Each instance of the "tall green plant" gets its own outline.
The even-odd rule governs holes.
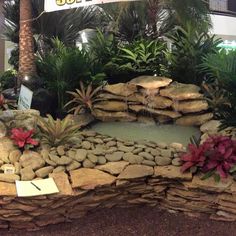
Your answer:
[[[200,85],[203,79],[203,74],[199,71],[198,66],[202,63],[203,57],[210,53],[217,53],[218,49],[217,47],[221,40],[214,37],[216,36],[211,36],[207,33],[203,32],[197,32],[189,23],[186,29],[182,28],[178,28],[168,35],[168,36],[172,43],[172,49],[166,54],[169,65],[168,69],[170,73],[171,77],[180,82],[187,83],[192,83]]]

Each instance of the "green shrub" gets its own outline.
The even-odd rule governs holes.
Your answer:
[[[17,72],[14,70],[8,70],[6,71],[1,74],[0,75],[0,80],[1,88],[4,89],[13,88],[15,85],[15,79]]]

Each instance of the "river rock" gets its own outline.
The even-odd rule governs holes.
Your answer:
[[[105,164],[107,160],[106,159],[104,156],[98,156],[98,164],[101,165]]]
[[[66,170],[69,171],[77,169],[81,167],[81,163],[73,160],[70,164],[66,166]]]
[[[118,83],[117,84],[109,85],[107,85],[103,87],[103,91],[120,96],[126,97],[131,95],[135,93],[137,90],[136,86],[134,84]]]
[[[87,157],[92,163],[96,164],[98,161],[98,157],[96,155],[90,153],[90,155],[89,153]]]
[[[18,175],[20,174],[21,166],[19,162],[15,162],[14,164],[15,170],[15,174]]]
[[[10,152],[9,157],[10,162],[13,164],[16,162],[18,162],[20,157],[22,154],[20,150],[14,150]]]
[[[211,120],[203,124],[200,128],[200,129],[202,133],[215,134],[218,132],[219,126],[220,128],[221,122],[218,120]]]
[[[88,150],[82,149],[77,149],[75,155],[73,159],[79,162],[81,162],[85,160],[88,152],[86,151]]]
[[[105,157],[107,160],[112,162],[119,161],[121,160],[124,154],[124,152],[118,152],[120,151],[116,152],[115,152],[111,154],[106,154]]]
[[[61,145],[62,146],[58,146],[57,149],[57,153],[61,156],[63,156],[65,153],[65,147]]]
[[[43,167],[45,164],[45,162],[41,155],[39,153],[31,151],[25,151],[21,156],[19,160],[19,164],[20,163],[23,168],[30,166],[33,170],[36,170]]]
[[[6,174],[0,173],[0,181],[11,183],[15,183],[16,180],[20,180],[20,179],[19,175],[13,174]]]
[[[138,77],[133,79],[128,83],[136,85],[148,90],[151,89],[157,89],[161,87],[165,87],[169,85],[172,81],[172,79],[164,77],[150,76],[140,76]]]
[[[197,86],[192,84],[185,84],[174,82],[176,83],[172,83],[171,85],[164,89],[160,90],[160,95],[162,96],[171,98],[173,100],[186,100],[199,99],[203,97],[203,94],[199,93],[200,89],[201,88]]]
[[[156,123],[154,119],[154,118],[141,115],[138,115],[137,120],[137,122],[150,125],[155,125]]]
[[[61,156],[61,157],[54,155],[49,154],[50,159],[58,165],[67,165],[71,163],[72,161],[72,159],[66,156]]]
[[[153,161],[154,159],[154,157],[150,154],[146,152],[140,152],[138,155],[143,157],[147,160]]]
[[[116,141],[110,141],[106,143],[106,146],[111,147],[116,146]]]
[[[66,152],[66,154],[69,158],[74,159],[75,159],[76,151],[70,150]]]
[[[155,96],[148,98],[147,96],[148,102],[148,107],[156,109],[160,108],[161,109],[167,108],[171,106],[173,102],[172,101],[171,99],[160,96]]]
[[[208,109],[209,107],[207,101],[203,100],[195,100],[193,101],[186,101],[174,102],[172,106],[174,110],[179,112],[186,113],[190,113],[204,111]]]
[[[66,170],[65,166],[58,166],[53,170],[53,174],[54,173],[62,172]]]
[[[26,167],[22,169],[21,169],[20,173],[21,175],[21,179],[22,181],[26,181],[34,179],[35,176],[35,172],[33,170],[31,166],[28,166]]]
[[[182,163],[181,159],[177,157],[178,158],[174,158],[172,161],[172,165],[177,166],[181,166],[182,164]]]
[[[134,155],[133,153],[125,153],[123,157],[123,161],[124,160],[130,163],[131,164],[140,164],[142,163],[144,159],[143,157],[138,155]]]
[[[119,151],[128,152],[132,152],[133,151],[135,147],[133,146],[128,146],[120,145],[118,148]]]
[[[83,162],[83,167],[86,168],[92,168],[96,165],[94,163],[87,159],[86,158]]]
[[[176,120],[176,124],[178,125],[189,126],[199,126],[205,123],[211,119],[213,118],[213,113],[205,113],[207,114],[194,115],[190,115],[182,117]]]
[[[155,159],[156,164],[160,166],[166,166],[171,164],[172,160],[171,158],[166,157],[156,156]]]
[[[122,111],[126,111],[128,108],[127,103],[120,101],[113,101],[109,100],[111,101],[103,101],[99,102],[94,105],[94,108],[96,108],[107,111],[117,111],[115,112]]]
[[[173,157],[173,153],[171,149],[161,149],[160,152],[161,156],[171,158]]]
[[[121,173],[128,164],[129,166],[129,162],[121,161],[117,162],[109,162],[104,165],[100,165],[95,167],[95,168],[100,170],[103,171],[107,172],[113,175],[117,175]]]
[[[117,178],[118,179],[131,179],[140,178],[153,175],[154,172],[152,167],[147,166],[143,165],[129,165],[123,170]]]
[[[9,156],[9,151],[0,149],[0,160],[4,163],[10,163]]]
[[[91,149],[92,146],[90,142],[88,141],[83,141],[81,145],[83,149],[89,150],[90,149]]]
[[[47,177],[53,170],[55,168],[51,166],[46,166],[48,167],[45,167],[38,169],[35,173],[37,177],[43,178]]]
[[[141,163],[144,165],[151,166],[156,166],[156,163],[153,161],[149,160],[145,160]]]

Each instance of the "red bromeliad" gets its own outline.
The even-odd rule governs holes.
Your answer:
[[[212,136],[207,139],[204,143],[198,146],[191,144],[188,146],[189,152],[183,155],[182,155],[181,159],[184,163],[181,169],[182,173],[192,167],[196,167],[204,173],[209,173],[211,172],[216,174],[223,178],[226,178],[230,170],[236,163],[236,141],[231,139],[230,137],[224,136]]]
[[[34,134],[34,130],[25,131],[23,128],[13,128],[11,131],[11,139],[13,139],[16,145],[20,148],[25,148],[27,145],[31,147],[37,146],[39,143],[38,141],[32,138],[32,137]]]

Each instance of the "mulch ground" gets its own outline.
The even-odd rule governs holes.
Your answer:
[[[56,236],[231,236],[236,235],[236,222],[219,222],[210,220],[206,217],[200,219],[188,217],[181,213],[175,214],[171,214],[165,211],[159,210],[158,208],[140,207],[136,207],[136,208],[122,209],[115,208],[102,210],[89,214],[85,217],[72,222],[49,226],[40,231],[34,232],[17,231],[13,232],[5,230],[0,230],[0,235],[3,236]]]

